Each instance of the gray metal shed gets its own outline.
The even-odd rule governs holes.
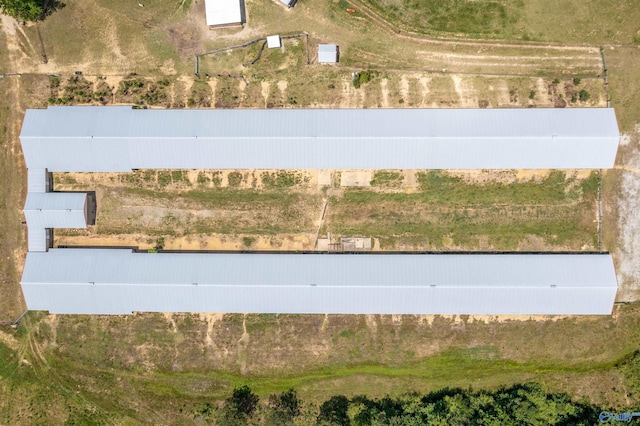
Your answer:
[[[47,193],[39,192],[32,192],[27,194],[24,210],[27,223],[30,228],[86,228],[87,224],[87,193],[73,193],[51,192]]]
[[[605,254],[346,254],[218,254],[134,253],[129,250],[113,249],[52,249],[45,253],[28,252],[22,280],[23,291],[29,309],[72,314],[126,314],[136,311],[163,312],[194,312],[390,314],[610,314],[616,294],[617,283],[611,255]]]
[[[318,44],[318,63],[338,63],[338,49],[337,45],[333,44]]]

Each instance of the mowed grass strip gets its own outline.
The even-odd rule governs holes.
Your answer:
[[[331,197],[326,222],[327,229],[336,234],[369,236],[380,239],[382,249],[407,248],[430,249],[479,249],[518,250],[528,236],[537,236],[550,248],[580,250],[585,248],[594,249],[597,229],[594,223],[598,178],[595,172],[583,180],[565,176],[565,172],[555,171],[540,182],[533,181],[509,183],[490,182],[481,184],[469,183],[440,171],[429,171],[418,175],[420,190],[414,193],[381,193],[368,189],[346,189],[342,197]]]

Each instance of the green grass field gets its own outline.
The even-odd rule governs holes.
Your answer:
[[[580,1],[574,0],[559,2],[547,0],[498,0],[461,1],[449,0],[442,1],[432,0],[415,1],[407,0],[364,0],[362,1],[399,28],[420,33],[443,36],[462,35],[469,37],[491,38],[527,41],[546,41],[563,43],[612,44],[640,44],[640,11],[633,1],[624,0],[608,1],[598,0]]]

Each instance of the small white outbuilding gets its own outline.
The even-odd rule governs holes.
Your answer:
[[[273,36],[269,36],[266,38],[267,42],[267,47],[270,48],[280,48],[281,46],[281,40],[279,35],[271,35]]]
[[[337,45],[333,44],[318,44],[318,63],[338,63],[338,49]]]

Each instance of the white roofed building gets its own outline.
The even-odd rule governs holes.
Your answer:
[[[133,312],[207,312],[339,314],[590,314],[610,315],[617,289],[617,280],[611,256],[607,254],[282,254],[138,253],[122,249],[67,249],[50,249],[47,253],[28,253],[21,283],[28,308],[64,314],[129,314]]]
[[[499,169],[596,169],[613,167],[619,140],[619,131],[614,110],[610,108],[524,109],[322,109],[146,110],[127,107],[50,107],[27,110],[20,137],[27,168],[47,169],[51,172],[120,172],[135,169]]]
[[[205,4],[206,24],[211,28],[241,25],[246,22],[246,17],[244,0],[205,0]]]
[[[338,49],[337,45],[333,44],[318,44],[318,63],[338,63]]]

